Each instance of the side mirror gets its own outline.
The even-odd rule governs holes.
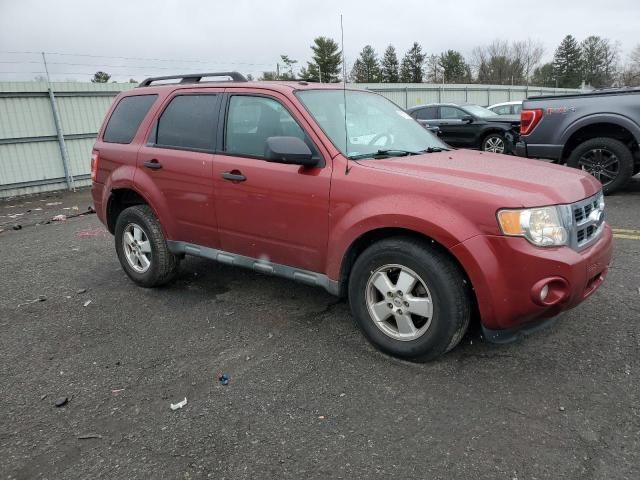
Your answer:
[[[462,122],[465,123],[471,123],[475,120],[474,119],[471,115],[466,115],[462,117]]]
[[[269,162],[300,165],[309,167],[316,166],[318,162],[316,158],[315,160],[310,149],[304,141],[297,137],[281,136],[267,138],[266,142],[264,158]]]

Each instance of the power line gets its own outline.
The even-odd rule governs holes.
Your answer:
[[[213,62],[208,60],[182,59],[155,58],[143,57],[135,57],[113,56],[86,54],[67,53],[59,52],[43,52],[47,55],[72,56],[78,57],[99,58],[122,59],[126,60],[145,61],[174,62],[172,63],[199,63],[223,65],[241,65],[264,66],[272,66],[273,63],[238,62]],[[22,51],[0,51],[0,54],[39,54],[42,52]]]

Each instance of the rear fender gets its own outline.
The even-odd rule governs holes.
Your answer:
[[[627,117],[618,114],[610,113],[600,113],[583,117],[570,124],[563,132],[560,140],[558,143],[563,145],[567,143],[571,136],[580,129],[596,123],[609,123],[626,129],[632,134],[638,143],[640,143],[640,125]]]
[[[145,170],[138,170],[135,175],[134,190],[144,198],[146,202],[151,208],[156,216],[159,220],[165,236],[166,240],[180,240],[176,223],[170,214],[170,208],[162,191],[158,188],[153,180]]]

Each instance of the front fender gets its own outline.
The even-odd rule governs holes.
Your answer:
[[[333,280],[338,280],[346,254],[355,241],[367,233],[380,229],[395,228],[412,231],[428,237],[449,249],[461,242],[480,233],[476,225],[455,211],[440,203],[417,195],[389,195],[372,199],[348,209],[342,216],[339,211],[334,211],[331,216],[339,219],[332,225],[329,237],[326,274]]]

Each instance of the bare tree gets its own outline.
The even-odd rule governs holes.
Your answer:
[[[640,86],[640,44],[634,48],[629,56],[629,61],[622,72],[621,77],[622,83],[627,86]]]
[[[512,46],[512,51],[513,55],[520,63],[522,65],[524,78],[528,86],[535,69],[539,66],[541,60],[544,53],[544,47],[542,42],[529,38],[524,41],[514,42]]]
[[[504,40],[496,39],[491,44],[475,48],[472,53],[472,61],[477,73],[477,79],[479,83],[492,84],[521,84],[524,80],[524,66],[521,58],[517,55],[514,47]]]

